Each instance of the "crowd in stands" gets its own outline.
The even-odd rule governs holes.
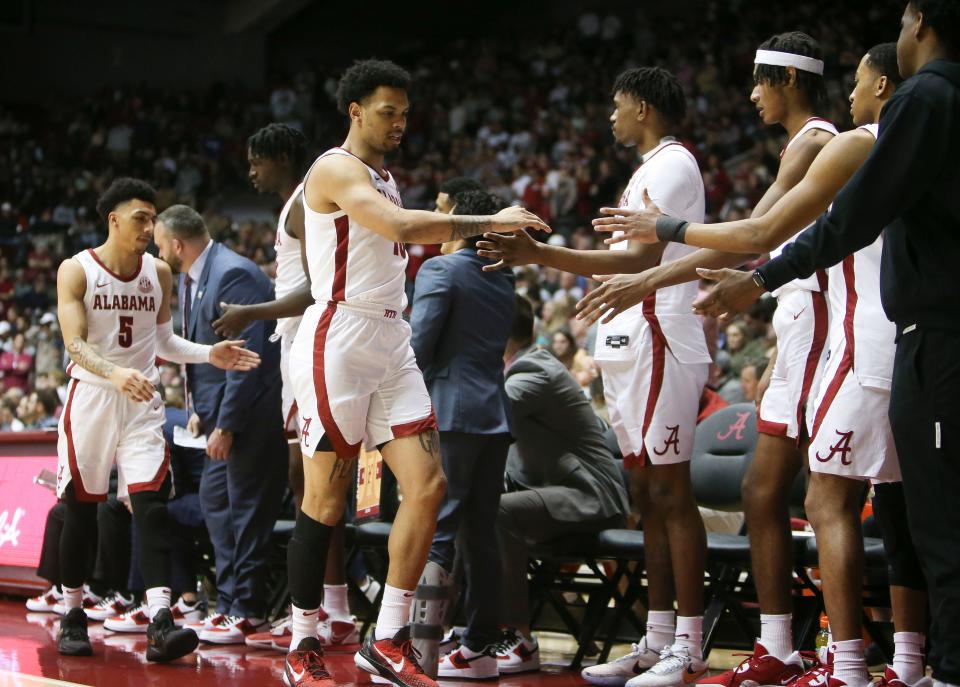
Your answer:
[[[873,37],[889,41],[896,33],[898,8],[856,2],[838,4],[820,0],[770,9],[760,0],[710,1],[700,14],[670,18],[585,12],[570,27],[532,27],[528,40],[518,42],[506,35],[430,46],[429,54],[396,56],[414,73],[413,108],[401,153],[390,163],[407,207],[430,209],[441,181],[463,175],[474,177],[509,202],[520,202],[553,225],[551,241],[582,249],[600,245],[588,222],[602,205],[613,205],[636,163],[634,151],[614,146],[609,131],[610,83],[625,66],[662,63],[679,77],[690,103],[680,137],[700,161],[706,189],[708,222],[738,218],[747,214],[772,180],[783,140],[782,129],[765,129],[750,101],[752,58],[756,45],[772,33],[798,28],[811,34],[824,45],[828,94],[823,116],[848,126],[846,95],[858,60]],[[54,313],[56,268],[64,257],[102,242],[105,230],[92,207],[109,181],[122,174],[147,179],[157,188],[159,209],[182,202],[202,210],[213,236],[259,263],[269,275],[273,269],[273,226],[241,218],[230,209],[230,198],[252,193],[246,177],[246,138],[267,121],[283,121],[303,129],[317,151],[340,141],[343,125],[331,99],[342,65],[306,66],[281,85],[260,91],[219,84],[201,92],[159,92],[127,84],[82,98],[35,105],[0,106],[0,431],[51,427],[64,397],[63,350]],[[538,307],[538,342],[555,351],[602,413],[602,393],[591,356],[591,332],[572,318],[577,300],[593,286],[588,279],[546,268],[520,268],[516,287]],[[716,322],[705,322],[716,363],[709,386],[729,402],[752,399],[771,346],[770,307],[760,305],[751,315],[720,329]],[[177,372],[170,368],[163,379],[176,394]],[[420,248],[410,251],[416,265],[424,255]]]

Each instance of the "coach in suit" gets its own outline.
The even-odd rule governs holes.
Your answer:
[[[534,321],[531,305],[525,298],[517,296],[516,319],[506,353],[506,386],[516,444],[511,448],[506,470],[507,492],[501,498],[497,526],[504,574],[501,623],[517,630],[530,642],[527,576],[528,545],[553,541],[574,533],[588,533],[623,526],[628,507],[628,498],[619,467],[604,440],[605,423],[596,415],[576,381],[560,361],[547,351],[533,347]]]
[[[244,634],[263,624],[266,613],[266,561],[271,531],[279,512],[286,480],[286,443],[282,430],[278,344],[270,341],[274,322],[253,321],[241,334],[247,348],[261,355],[260,368],[250,372],[224,371],[205,364],[187,366],[185,379],[191,430],[207,435],[207,458],[200,484],[200,501],[215,554],[218,592],[217,613],[240,619],[219,634],[219,643],[243,642]],[[185,339],[209,345],[221,341],[210,324],[221,315],[220,302],[248,304],[272,300],[273,290],[270,281],[253,262],[211,239],[200,215],[188,206],[176,205],[159,214],[154,236],[162,257],[180,276],[179,298]]]
[[[484,273],[481,267],[492,263],[476,254],[475,240],[468,239],[444,244],[442,254],[425,262],[417,274],[411,322],[413,347],[431,397],[438,424],[447,489],[427,565],[435,564],[449,574],[453,568],[458,530],[462,529],[462,552],[468,589],[465,603],[468,622],[463,644],[475,653],[496,642],[500,634],[496,606],[491,600],[498,597],[499,564],[494,528],[510,439],[503,379],[503,354],[513,321],[514,289],[512,273]],[[457,194],[453,214],[495,214],[500,208],[495,197],[478,189]]]

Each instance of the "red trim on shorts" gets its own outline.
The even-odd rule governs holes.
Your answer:
[[[639,454],[627,454],[623,456],[624,468],[629,469],[637,467],[643,467],[645,463],[645,451],[643,451]]]
[[[133,494],[143,492],[155,492],[159,490],[163,483],[169,470],[170,458],[170,448],[168,443],[164,442],[165,451],[164,452],[164,458],[157,472],[152,480],[148,482],[143,482],[126,485],[128,494]]]
[[[332,302],[326,309],[319,320],[315,334],[313,370],[315,392],[319,417],[325,433],[329,438],[337,456],[342,459],[357,457],[361,443],[349,444],[337,426],[330,407],[325,378],[325,346],[330,323],[337,309],[336,304]]]
[[[814,316],[814,331],[810,349],[806,361],[801,392],[796,411],[798,425],[797,436],[798,444],[803,433],[806,402],[810,392],[827,337],[828,321],[828,308],[826,298],[823,291],[810,292],[813,304]],[[819,270],[817,274],[822,288],[826,289],[826,279]]]
[[[72,379],[64,411],[64,431],[67,442],[68,464],[74,489],[74,495],[77,500],[83,502],[98,502],[107,500],[107,494],[93,494],[86,491],[83,484],[77,461],[72,429],[72,421],[71,414],[74,396],[79,381]]]
[[[788,425],[786,424],[764,420],[757,415],[757,432],[771,436],[784,437],[788,436]]]
[[[858,296],[856,291],[855,278],[854,255],[849,255],[842,261],[842,266],[846,291],[846,302],[843,326],[845,338],[844,348],[839,365],[825,392],[822,400],[817,409],[810,438],[815,438],[824,418],[841,387],[848,373],[852,370],[855,350],[854,327],[854,319]]]
[[[66,368],[66,373],[69,377],[76,366],[76,364],[75,363],[71,361]]]
[[[138,256],[138,263],[135,271],[128,276],[124,277],[114,272],[103,263],[97,255],[93,248],[89,248],[88,251],[94,260],[107,272],[114,278],[124,282],[130,282],[138,276],[142,268],[143,256]]]
[[[347,275],[347,265],[349,241],[349,218],[346,214],[334,219],[337,236],[337,242],[335,250],[335,270],[332,287],[332,301],[344,301]]]
[[[662,387],[665,363],[666,340],[655,312],[656,298],[656,291],[643,299],[642,304],[642,312],[650,327],[652,336],[652,368],[650,389],[648,394],[641,433],[643,445],[639,455],[640,465],[645,465],[647,461],[646,436],[652,421],[652,417],[656,407]]]
[[[415,421],[390,426],[394,438],[397,439],[409,436],[414,436],[432,430],[438,430],[438,427],[435,415],[432,409],[429,416]]]

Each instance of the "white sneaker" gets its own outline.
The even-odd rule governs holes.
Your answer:
[[[248,635],[245,638],[245,644],[251,647],[265,649],[275,649],[285,651],[289,650],[289,639],[285,647],[274,646],[275,639],[292,636],[292,616],[288,615],[275,621],[268,630]]]
[[[653,666],[641,674],[631,679],[626,683],[626,687],[681,687],[695,682],[705,675],[707,670],[707,665],[704,660],[691,657],[687,647],[667,646],[660,653],[660,660]]]
[[[490,646],[480,653],[473,652],[469,648],[460,646],[440,659],[438,667],[438,678],[465,679],[490,679],[498,677],[500,673],[499,663],[496,652],[496,646]]]
[[[269,627],[269,623],[264,619],[252,618],[245,618],[237,616],[226,616],[218,625],[201,631],[199,635],[200,641],[217,644],[245,644],[246,637],[260,632]]]
[[[62,602],[63,596],[55,584],[48,590],[39,596],[31,598],[26,601],[26,606],[27,610],[37,613],[53,613],[58,602]]]
[[[356,625],[356,618],[351,616],[344,618],[327,617],[321,620],[318,625],[318,637],[321,644],[325,649],[334,649],[340,647],[360,645],[360,637]]]
[[[97,621],[104,621],[109,618],[122,615],[131,610],[136,604],[136,599],[132,596],[128,598],[118,592],[104,598],[96,605],[86,611],[88,618]]]
[[[660,659],[660,653],[647,647],[647,638],[643,637],[638,644],[633,644],[631,652],[609,662],[584,668],[581,674],[584,679],[591,684],[614,687],[623,687],[626,682],[656,665]]]
[[[365,580],[359,585],[361,591],[368,600],[372,603],[374,603],[382,588],[381,584],[376,579],[369,575],[367,575]]]
[[[176,626],[181,628],[190,626],[204,621],[205,604],[196,601],[192,605],[188,603],[181,597],[170,608],[172,617]]]
[[[538,644],[535,638],[527,639],[514,629],[504,631],[500,641],[495,647],[499,674],[511,674],[532,671],[540,670],[539,649]]]
[[[457,628],[451,628],[443,637],[440,641],[438,647],[438,655],[442,657],[455,651],[461,644],[461,634],[457,632]]]
[[[84,589],[82,603],[82,608],[87,612],[101,602],[102,598],[92,592],[88,586],[84,584]],[[66,615],[67,609],[61,596],[60,600],[53,606],[53,612],[61,616]]]
[[[203,631],[210,629],[217,626],[224,621],[227,616],[223,614],[214,612],[208,614],[205,618],[200,618],[195,622],[188,622],[184,627],[194,630],[198,635]]]
[[[127,612],[119,615],[106,618],[103,623],[104,629],[114,632],[137,633],[145,633],[150,622],[147,611],[147,607],[145,603],[140,604],[131,609]]]

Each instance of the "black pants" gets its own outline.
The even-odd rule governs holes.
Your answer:
[[[97,509],[98,534],[96,547],[88,552],[85,578],[95,592],[113,591],[125,589],[130,560],[129,534],[131,517],[124,505],[111,496],[106,502],[99,503]],[[66,509],[65,503],[57,502],[48,512],[44,533],[40,559],[36,575],[58,586],[61,582],[59,545]]]
[[[900,461],[911,533],[926,577],[931,607],[931,662],[936,680],[960,685],[960,334],[918,329],[901,336],[898,342],[891,395],[890,418]]]

